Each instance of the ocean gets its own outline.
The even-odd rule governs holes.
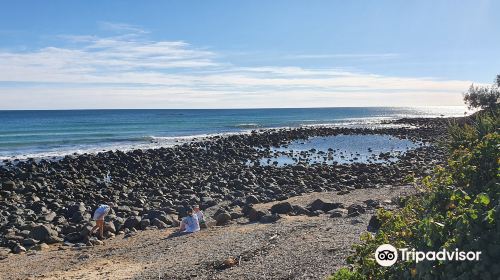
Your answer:
[[[467,108],[460,106],[445,106],[441,107],[401,107],[311,108],[279,109],[198,109],[90,110],[46,110],[0,111],[0,159],[23,159],[33,157],[56,157],[76,153],[90,153],[108,150],[128,150],[136,148],[153,148],[161,146],[170,146],[180,142],[214,134],[243,133],[256,129],[309,126],[332,126],[375,125],[383,120],[411,117],[463,116]]]

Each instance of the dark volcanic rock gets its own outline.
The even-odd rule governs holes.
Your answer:
[[[328,212],[330,213],[330,217],[335,218],[339,217],[343,217],[343,216],[347,215],[347,210],[345,209],[335,209]]]
[[[273,223],[277,221],[281,218],[278,214],[265,214],[267,215],[263,215],[259,220],[260,223]]]
[[[253,206],[249,205],[246,205],[242,210],[244,216],[248,218],[250,222],[255,222],[259,221],[261,217],[269,213],[260,210],[256,210]]]
[[[352,204],[347,208],[348,212],[348,216],[358,216],[363,213],[365,213],[365,209],[362,205],[358,204]]]
[[[260,203],[260,201],[255,195],[251,195],[247,197],[245,201],[247,205],[248,204],[255,204]]]
[[[168,225],[162,221],[156,218],[154,218],[151,222],[152,225],[157,227],[159,229],[164,229],[168,227]]]
[[[327,212],[334,209],[338,208],[342,208],[344,207],[342,203],[332,203],[332,202],[320,199],[317,199],[311,203],[308,207],[311,211],[315,211],[320,210],[324,212]]]
[[[62,239],[58,237],[58,233],[54,230],[45,225],[41,225],[34,227],[30,232],[29,236],[32,238],[40,241],[49,244],[60,242],[62,242]]]
[[[288,214],[293,211],[293,209],[292,205],[288,202],[282,202],[273,205],[270,210],[272,213],[283,214]]]
[[[381,222],[376,215],[372,215],[372,216],[367,227],[367,230],[371,232],[377,232],[381,225]]]
[[[127,218],[124,223],[123,228],[131,229],[134,228],[138,228],[141,221],[141,217],[137,216],[132,216],[128,218]]]
[[[64,238],[64,240],[68,241],[73,243],[79,241],[83,239],[80,233],[78,232],[71,232],[73,233],[66,234]]]
[[[293,213],[296,215],[304,215],[311,216],[311,211],[310,211],[304,207],[303,207],[299,205],[293,205]]]
[[[106,222],[104,227],[104,231],[106,232],[110,232],[114,234],[117,232],[116,229],[115,224],[112,222]]]
[[[145,229],[150,226],[151,223],[149,219],[142,219],[140,222],[140,226],[139,224],[140,229],[144,230]]]
[[[86,232],[96,205],[103,203],[115,203],[105,221],[113,222],[116,233],[125,229],[142,229],[147,221],[141,222],[141,217],[150,221],[151,225],[161,228],[165,225],[175,227],[179,225],[175,215],[183,218],[186,205],[200,204],[203,210],[218,204],[235,206],[223,210],[233,219],[239,217],[238,206],[242,208],[243,215],[253,222],[259,221],[269,211],[257,211],[252,204],[286,200],[291,197],[315,191],[339,191],[339,195],[356,188],[374,188],[386,185],[400,184],[407,175],[418,177],[424,176],[445,158],[445,149],[433,144],[446,136],[446,119],[402,119],[391,123],[409,125],[414,127],[377,128],[303,127],[288,129],[269,129],[252,133],[209,138],[172,147],[142,150],[101,152],[96,154],[71,155],[55,160],[5,160],[0,167],[0,241],[10,249],[30,235],[27,231],[39,231],[50,243],[68,235],[76,239],[76,233]],[[311,137],[341,135],[362,135],[385,134],[427,144],[398,155],[393,153],[373,154],[370,160],[374,161],[381,157],[394,161],[389,164],[366,163],[354,162],[350,164],[310,164],[302,160],[307,156],[318,156],[325,157],[332,154],[339,156],[339,152],[331,148],[326,154],[318,150],[303,151],[299,155],[284,151],[275,151],[272,147],[282,147],[296,140],[305,140]],[[341,204],[317,199],[307,209],[281,202],[271,211],[293,215],[319,215],[343,208]],[[270,158],[269,165],[261,164],[261,159],[289,155],[297,164],[282,166],[273,165]],[[367,209],[381,207],[377,201],[367,201],[359,207],[350,207],[350,215],[357,215]],[[220,221],[228,222],[227,215],[221,215]],[[38,224],[46,224],[47,230],[41,230]],[[51,229],[57,225],[59,233]]]
[[[216,221],[216,225],[218,225],[218,226],[227,224],[231,219],[231,215],[227,212],[225,211],[216,215],[215,219]]]
[[[32,238],[27,238],[22,241],[22,245],[29,247],[33,246],[39,242],[39,241]]]
[[[12,191],[14,191],[16,188],[16,183],[12,181],[8,180],[10,181],[7,181],[3,182],[2,187],[3,190]]]

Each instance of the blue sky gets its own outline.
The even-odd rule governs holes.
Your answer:
[[[472,83],[489,84],[500,71],[500,1],[478,0],[474,1],[183,1],[2,1],[0,12],[0,109],[127,108],[221,108],[276,107],[460,105],[462,92]]]

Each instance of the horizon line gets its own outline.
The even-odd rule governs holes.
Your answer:
[[[338,106],[316,107],[247,107],[243,108],[239,107],[221,108],[65,108],[43,109],[0,109],[0,113],[2,111],[80,111],[103,110],[168,110],[248,110],[271,109],[322,109],[345,108],[415,108],[438,107],[463,107],[468,110],[466,104],[462,105],[435,105],[397,106]]]

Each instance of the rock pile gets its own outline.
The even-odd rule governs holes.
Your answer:
[[[156,228],[178,227],[178,218],[185,213],[185,206],[199,204],[204,208],[213,206],[223,201],[230,201],[232,206],[243,206],[243,214],[251,221],[273,222],[279,219],[279,214],[316,215],[333,211],[331,215],[343,215],[343,205],[322,201],[316,201],[306,208],[284,202],[276,205],[268,212],[254,210],[252,204],[282,200],[308,192],[334,190],[346,192],[354,188],[373,188],[390,184],[398,184],[408,176],[421,176],[443,160],[443,151],[434,145],[423,146],[399,156],[398,161],[381,164],[354,163],[349,165],[302,164],[282,167],[251,165],[247,163],[269,155],[272,146],[280,146],[293,140],[311,137],[345,134],[388,134],[398,137],[427,142],[432,142],[443,135],[444,125],[434,125],[430,119],[425,126],[413,128],[365,129],[355,128],[316,128],[274,129],[224,137],[216,136],[203,141],[183,144],[175,147],[125,152],[111,151],[94,154],[70,155],[58,160],[5,161],[0,168],[0,245],[8,248],[15,252],[22,252],[37,245],[64,242],[70,246],[93,245],[88,234],[92,226],[91,215],[99,203],[113,202],[116,206],[107,217],[105,231],[107,236],[155,227]],[[235,218],[231,211],[222,211],[214,218],[218,224],[222,225]],[[360,212],[358,208],[347,208],[348,216]]]

